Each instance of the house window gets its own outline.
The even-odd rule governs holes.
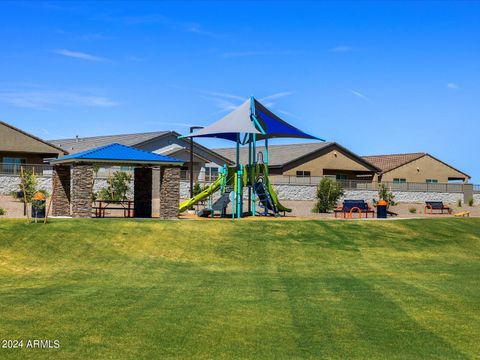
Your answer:
[[[394,178],[393,181],[393,183],[406,183],[406,179],[404,178]]]
[[[343,174],[336,174],[335,177],[336,175],[336,180],[341,180],[339,181],[346,180],[347,180],[347,175]]]
[[[2,168],[5,173],[15,173],[20,171],[20,168],[22,164],[26,164],[26,159],[24,158],[4,157],[3,158]]]
[[[296,171],[296,177],[309,177],[311,176],[311,172],[309,171]]]
[[[216,180],[218,177],[219,171],[218,167],[205,167],[205,181],[209,182],[212,181]]]
[[[180,170],[180,179],[183,180],[188,180],[189,178],[189,167],[187,166],[182,166]]]
[[[438,183],[438,180],[436,179],[426,179],[426,183]]]

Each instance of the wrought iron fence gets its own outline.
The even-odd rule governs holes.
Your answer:
[[[0,163],[0,174],[5,175],[20,175],[22,170],[25,171],[30,171],[34,173],[39,176],[51,176],[52,172],[52,166],[47,164],[26,164],[4,163]]]
[[[342,187],[346,190],[365,190],[378,191],[379,184],[383,184],[391,191],[405,191],[410,192],[414,191],[423,192],[438,192],[463,193],[463,183],[421,183],[407,182],[403,183],[391,182],[377,182],[366,180],[335,180],[341,183]],[[52,166],[47,164],[24,164],[0,163],[0,174],[17,176],[21,174],[21,169],[25,170],[32,171],[39,176],[52,176]],[[304,177],[300,177],[288,175],[271,175],[269,178],[272,184],[279,185],[308,185],[317,186],[323,177],[319,176]],[[122,171],[133,174],[133,167],[113,166],[111,167],[103,167],[96,170],[96,178],[107,178],[112,175],[115,171]],[[219,174],[201,171],[194,173],[194,182],[202,184],[214,182]],[[181,170],[181,181],[189,181],[189,170]],[[480,193],[480,184],[473,184],[473,193]],[[331,178],[333,177],[325,176]]]

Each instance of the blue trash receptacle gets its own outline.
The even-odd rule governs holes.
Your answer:
[[[46,210],[46,199],[45,195],[41,192],[37,192],[33,197],[31,210],[32,218],[45,218]]]
[[[377,218],[387,218],[387,207],[388,203],[384,200],[380,200],[377,204]]]

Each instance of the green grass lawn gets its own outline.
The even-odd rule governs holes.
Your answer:
[[[449,219],[378,222],[373,221],[137,221],[120,219],[80,220],[56,220],[49,224],[27,224],[22,220],[0,220],[0,339],[59,339],[61,349],[0,349],[0,358],[62,359],[249,358],[314,358],[411,359],[442,358],[449,359],[478,358],[480,349],[480,219]]]

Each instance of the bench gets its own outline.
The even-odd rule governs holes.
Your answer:
[[[347,217],[352,218],[354,213],[358,213],[360,218],[364,213],[366,218],[368,218],[368,214],[372,214],[372,217],[374,217],[375,212],[370,206],[370,205],[363,200],[344,200],[342,207],[338,208],[334,210],[335,218],[337,218],[337,214],[342,214],[345,219]]]
[[[445,210],[448,214],[451,214],[451,210],[452,211],[450,207],[446,205],[444,205],[442,201],[425,201],[426,204],[424,208],[424,214],[427,214],[428,209],[430,214],[433,214],[433,211],[440,211],[442,215],[443,214]]]

